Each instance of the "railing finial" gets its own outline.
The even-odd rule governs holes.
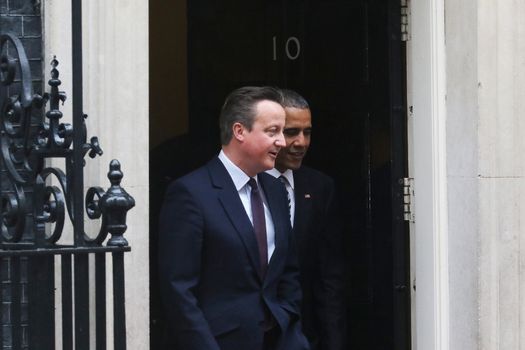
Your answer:
[[[123,236],[123,235],[127,228],[126,221],[126,215],[129,210],[135,206],[135,201],[120,185],[123,175],[118,160],[115,159],[110,162],[108,177],[111,183],[111,187],[107,191],[102,197],[100,201],[100,207],[107,230],[112,235],[107,244],[109,246],[127,246],[128,244],[127,240]]]

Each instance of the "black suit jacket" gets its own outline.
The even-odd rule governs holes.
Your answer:
[[[299,318],[301,297],[295,250],[291,240],[289,219],[286,214],[286,195],[280,182],[266,174],[259,174],[258,179],[267,199],[275,229],[275,250],[269,263],[265,277],[261,279],[257,245],[252,225],[246,213],[233,182],[219,158],[214,158],[206,165],[174,182],[168,189],[160,218],[159,253],[159,276],[164,309],[168,320],[170,349],[187,350],[257,350],[262,348],[264,320],[270,315],[278,326],[280,337],[279,350],[308,349],[308,345],[300,330]]]
[[[346,314],[344,298],[344,261],[342,233],[342,228],[335,198],[334,182],[330,177],[314,169],[303,166],[293,173],[294,179],[295,204],[294,233],[298,248],[299,262],[301,273],[300,279],[303,292],[302,312],[303,316],[303,329],[314,350],[345,350]]]

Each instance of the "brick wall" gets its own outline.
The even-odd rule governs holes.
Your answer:
[[[0,33],[4,33],[8,32],[18,36],[22,43],[29,61],[33,83],[34,93],[42,95],[43,85],[43,65],[41,5],[40,0],[0,0]],[[5,167],[0,157],[0,186],[2,193],[8,193],[14,191]],[[14,82],[6,91],[0,88],[0,104],[3,104],[3,99],[8,96],[13,96],[20,93],[21,88],[20,77],[17,75]],[[43,110],[32,109],[32,133],[36,132],[43,119]],[[32,220],[29,216],[26,223],[26,228],[24,231],[24,237],[30,238],[32,235]],[[8,45],[2,48],[1,54],[7,53],[9,57],[13,57],[14,53],[12,48]],[[28,202],[31,202],[32,192],[24,190]],[[15,165],[21,173],[25,171],[23,164]]]
[[[39,0],[0,0],[0,32],[10,32],[18,36],[21,40],[25,48],[31,67],[36,93],[41,93],[42,87],[42,31],[41,8],[41,4]]]
[[[28,298],[29,293],[28,276],[28,258],[3,258],[0,262],[0,349],[9,349],[19,348],[24,350],[29,349]],[[43,77],[42,68],[42,30],[41,5],[39,0],[0,0],[0,33],[10,32],[19,37],[24,45],[30,64],[35,93],[41,94]],[[0,160],[0,181],[2,194],[14,191],[10,185],[4,164]],[[33,129],[36,129],[36,125],[42,120],[42,111],[35,111],[32,119]],[[7,96],[11,96],[20,90],[20,83],[16,82],[7,89]],[[27,237],[32,235],[32,221],[30,217],[26,222],[26,228],[23,235]],[[8,45],[1,53],[11,53]],[[27,199],[31,201],[31,193],[26,193]],[[4,94],[0,98],[0,104],[3,104]]]

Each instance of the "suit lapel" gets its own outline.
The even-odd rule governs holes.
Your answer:
[[[227,217],[247,249],[249,259],[256,269],[256,271],[260,271],[259,255],[257,243],[252,225],[247,215],[244,207],[240,199],[237,191],[231,178],[223,164],[217,157],[208,163],[209,173],[213,187],[216,188],[218,199],[225,212]]]
[[[269,262],[269,265],[267,271],[267,276],[272,276],[273,272],[276,267],[276,261],[279,261],[284,258],[286,243],[287,232],[285,232],[286,223],[282,221],[285,217],[283,214],[286,209],[284,203],[279,203],[279,198],[283,198],[279,193],[279,188],[275,186],[271,186],[269,182],[270,176],[263,173],[260,173],[258,177],[260,183],[263,189],[270,212],[274,226],[275,236],[275,249]]]
[[[294,181],[295,206],[294,225],[294,232],[307,232],[302,228],[309,223],[308,222],[311,214],[312,216],[311,210],[312,202],[311,193],[309,193],[309,187],[307,182],[307,178],[299,171],[293,171]],[[298,240],[302,239],[298,233],[294,236]]]

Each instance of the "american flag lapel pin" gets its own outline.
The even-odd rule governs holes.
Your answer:
[[[310,199],[311,197],[311,195],[307,193],[307,194],[304,195],[305,200],[306,199]]]

